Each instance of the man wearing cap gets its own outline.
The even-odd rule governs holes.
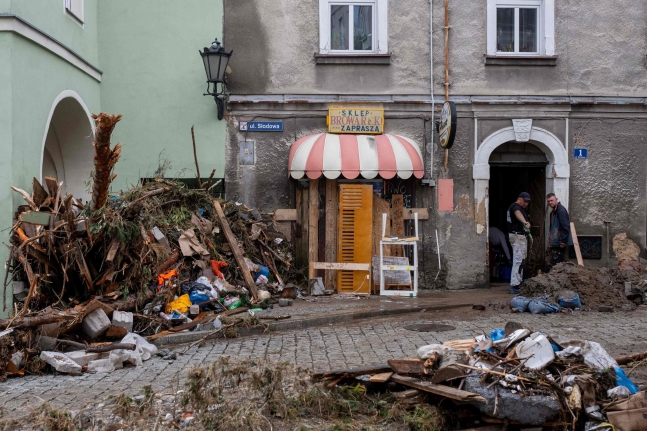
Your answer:
[[[524,227],[528,229],[530,228],[529,218],[526,212],[526,209],[531,201],[529,193],[521,192],[517,199],[508,209],[506,215],[509,238],[513,251],[513,265],[511,274],[510,289],[510,293],[518,293],[520,284],[523,280],[523,271],[527,254],[527,242]]]

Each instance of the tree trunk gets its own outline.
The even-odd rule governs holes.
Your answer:
[[[121,144],[117,144],[111,151],[110,144],[110,140],[112,132],[117,122],[121,120],[121,115],[114,115],[101,113],[93,116],[96,125],[95,132],[95,140],[94,144],[95,150],[94,164],[95,168],[93,183],[91,211],[95,211],[103,207],[107,200],[110,184],[114,178],[111,174],[112,168],[119,158],[121,150]]]

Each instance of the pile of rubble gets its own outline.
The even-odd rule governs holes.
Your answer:
[[[115,196],[109,196],[112,169],[119,158],[121,145],[110,146],[110,134],[121,116],[102,114],[96,116],[94,172],[91,201],[85,203],[64,192],[63,183],[47,177],[44,186],[34,177],[32,193],[12,187],[27,203],[18,208],[10,236],[11,243],[3,307],[14,316],[0,321],[0,374],[18,375],[43,371],[46,362],[58,371],[76,373],[86,366],[90,369],[119,367],[125,362],[139,364],[156,351],[141,336],[160,336],[180,331],[203,329],[224,333],[238,325],[263,325],[253,311],[271,307],[273,294],[294,299],[299,291],[294,283],[302,275],[293,268],[291,245],[258,210],[248,208],[241,203],[216,200],[211,196],[213,172],[205,183],[198,177],[199,189],[188,189],[183,183],[161,179],[142,184]],[[10,283],[14,290],[14,310],[7,310],[6,290]],[[83,354],[64,355],[64,348],[82,350]],[[231,316],[249,311],[243,319]]]
[[[481,335],[471,339],[451,341],[419,347],[416,358],[389,360],[387,364],[315,373],[312,379],[329,381],[328,387],[352,383],[365,386],[368,391],[391,390],[402,402],[439,404],[443,399],[454,401],[460,426],[473,429],[475,424],[538,425],[550,428],[588,430],[608,430],[615,429],[638,430],[644,424],[642,416],[647,410],[647,396],[625,374],[620,365],[646,358],[647,352],[614,359],[595,341],[553,339],[548,335],[509,321],[505,328],[493,330],[489,336]]]

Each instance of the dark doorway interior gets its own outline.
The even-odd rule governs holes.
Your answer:
[[[529,242],[528,258],[525,276],[531,277],[537,274],[539,270],[545,271],[545,244],[546,186],[545,165],[529,164],[501,164],[491,163],[489,189],[489,225],[498,228],[507,235],[506,210],[517,198],[521,192],[526,191],[531,195],[531,202],[527,210],[530,218],[531,226],[531,232],[533,240]]]

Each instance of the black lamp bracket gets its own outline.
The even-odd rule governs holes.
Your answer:
[[[227,96],[226,87],[225,83],[221,81],[221,91],[218,92],[218,83],[214,82],[213,92],[210,91],[210,86],[211,82],[207,82],[207,92],[202,94],[205,96],[209,95],[213,96],[217,106],[217,114],[218,120],[222,120],[224,118],[225,100]]]

